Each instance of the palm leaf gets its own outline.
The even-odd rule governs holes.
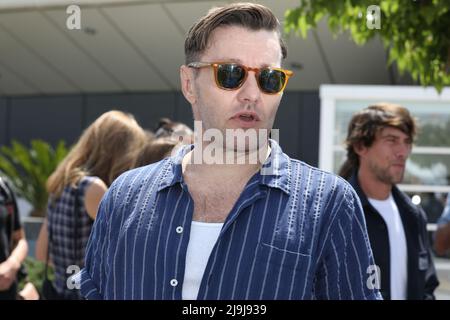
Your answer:
[[[19,195],[29,201],[36,212],[44,212],[47,202],[48,196],[45,185],[48,178],[58,165],[68,153],[64,141],[60,141],[55,150],[51,145],[44,141],[40,140],[32,140],[29,148],[19,142],[14,140],[10,147],[4,146],[0,148],[0,172],[5,175],[12,181],[14,188]]]

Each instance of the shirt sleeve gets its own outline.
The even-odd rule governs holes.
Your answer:
[[[419,221],[419,228],[420,236],[423,242],[424,247],[426,248],[426,252],[425,256],[422,256],[423,253],[419,253],[419,268],[421,267],[426,268],[425,277],[425,284],[423,300],[435,300],[434,290],[439,286],[439,282],[433,260],[433,256],[429,239],[427,228],[427,217],[425,212],[419,207],[420,212]]]
[[[111,213],[112,206],[110,204],[112,196],[109,189],[100,203],[99,208],[91,233],[89,240],[86,247],[85,266],[74,280],[80,283],[80,292],[83,297],[90,300],[100,300],[104,299],[104,286],[106,283],[105,269],[108,249],[109,249],[109,228],[110,221],[109,217]]]
[[[317,299],[346,300],[381,300],[379,276],[379,270],[375,264],[367,232],[365,220],[361,204],[359,199],[356,193],[350,185],[347,185],[343,191],[340,202],[338,197],[333,205],[333,211],[336,213],[331,225],[326,242],[325,250],[318,268],[315,285],[315,295]]]

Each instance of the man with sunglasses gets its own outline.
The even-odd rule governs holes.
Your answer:
[[[88,299],[374,299],[380,298],[376,285],[372,280],[373,260],[360,203],[353,189],[343,179],[309,166],[284,154],[277,142],[261,135],[271,129],[283,91],[292,72],[280,67],[287,51],[280,35],[278,20],[267,7],[250,3],[234,3],[223,7],[212,9],[191,28],[185,42],[186,63],[180,69],[182,92],[192,106],[194,120],[201,121],[202,129],[194,144],[180,150],[174,156],[152,165],[127,172],[116,180],[102,201],[87,249],[85,269],[75,278],[81,285],[81,293]],[[212,163],[203,158],[195,158],[195,152],[203,147],[207,150],[211,145],[230,155],[232,161],[256,153],[264,155],[256,162]],[[234,144],[243,135],[226,135],[229,131],[241,133],[256,132],[256,141]]]

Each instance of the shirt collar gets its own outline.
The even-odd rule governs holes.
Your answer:
[[[270,144],[271,148],[271,152],[268,158],[267,158],[260,171],[260,184],[266,185],[266,186],[280,189],[286,193],[290,195],[291,168],[290,158],[284,153],[279,145],[275,140],[269,139]]]
[[[359,184],[357,174],[357,170],[354,170],[351,175],[348,181],[354,189],[356,192],[360,200],[363,207],[364,207],[370,204],[369,203],[368,199],[365,194],[362,190]]]
[[[290,195],[290,180],[291,171],[290,158],[284,153],[279,145],[275,140],[269,139],[269,141],[271,148],[271,152],[269,156],[266,160],[258,174],[260,185],[265,185],[269,187],[281,189],[281,190]],[[158,191],[174,185],[174,184],[183,182],[182,171],[182,160],[186,154],[194,148],[193,144],[180,147],[173,156],[168,158],[166,163],[163,167],[164,172],[159,184]]]
[[[396,185],[393,185],[391,192],[392,196],[394,199],[397,205],[409,207],[408,208],[410,211],[417,212],[417,208],[409,199],[405,194],[400,191]],[[358,179],[357,170],[354,171],[348,181],[352,186],[356,192],[360,199],[361,203],[363,207],[372,206],[364,192],[360,186]]]
[[[160,191],[165,188],[172,186],[176,183],[180,183],[183,181],[182,172],[182,160],[185,155],[194,148],[194,144],[184,145],[178,149],[174,155],[166,159],[166,162],[162,169],[164,172],[159,184],[158,191]]]

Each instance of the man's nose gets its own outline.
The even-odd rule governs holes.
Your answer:
[[[240,101],[248,103],[254,103],[258,101],[261,97],[261,91],[259,88],[256,77],[255,76],[255,72],[251,71],[250,71],[248,75],[246,80],[240,89],[239,88],[238,98]]]
[[[407,143],[399,143],[396,152],[397,157],[404,159],[408,158],[408,157],[411,152],[411,144]]]

